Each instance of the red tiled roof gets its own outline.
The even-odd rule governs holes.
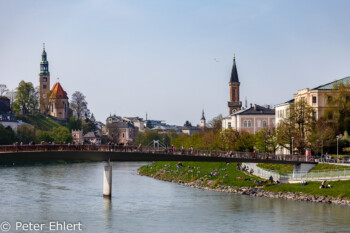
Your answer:
[[[52,94],[51,93],[50,98],[59,99],[68,99],[67,94],[63,89],[59,82],[55,83],[51,90]]]

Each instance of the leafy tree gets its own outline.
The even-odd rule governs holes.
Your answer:
[[[234,130],[231,128],[227,129],[226,129],[220,133],[221,138],[221,142],[224,150],[235,151],[237,151],[239,146],[238,147],[238,142],[240,137],[240,133],[236,130]]]
[[[211,128],[214,132],[215,133],[220,132],[222,128],[222,124],[223,116],[221,114],[216,117],[214,117],[210,122],[209,120],[208,127],[209,128]]]
[[[42,141],[46,142],[50,142],[54,141],[54,138],[52,137],[52,133],[48,131],[44,131],[38,130],[36,134],[37,142],[38,143],[40,143]]]
[[[67,142],[72,142],[72,135],[69,130],[68,128],[64,127],[57,127],[53,129],[51,135],[55,142],[58,143],[64,142],[69,143]]]
[[[30,82],[21,81],[18,86],[17,89],[15,100],[13,108],[18,113],[26,114],[30,112],[34,114],[37,109],[38,105],[38,89],[33,87],[33,84]]]
[[[68,127],[70,131],[75,130],[81,130],[82,128],[82,123],[81,119],[76,118],[75,116],[71,116],[69,119],[68,123]]]
[[[184,125],[186,127],[191,127],[192,126],[191,122],[190,122],[187,120]]]
[[[36,133],[34,127],[33,127],[26,125],[22,125],[18,127],[17,132],[17,137],[19,141],[25,143],[23,144],[27,144],[32,141],[36,141]]]
[[[7,89],[7,85],[3,84],[0,84],[0,96],[4,96],[9,90]]]
[[[12,144],[15,140],[15,133],[12,129],[12,128],[8,126],[8,127],[5,128],[1,123],[0,125],[0,145],[8,145]]]
[[[277,145],[276,136],[276,130],[273,128],[264,128],[256,133],[255,136],[255,148],[259,150],[261,152],[271,152],[275,153]]]
[[[181,135],[171,141],[171,144],[175,146],[177,148],[182,148],[180,147],[184,146],[184,148],[190,148],[190,139],[191,137],[189,135],[185,134],[181,134]]]
[[[147,130],[144,132],[138,132],[138,134],[136,136],[134,144],[137,145],[142,144],[140,145],[146,146],[150,145],[153,140],[159,140],[166,146],[170,146],[171,142],[171,139],[176,137],[176,135],[174,135],[174,131],[173,131],[166,133],[161,133],[155,130]]]
[[[311,107],[307,105],[308,104],[302,100],[290,105],[288,109],[288,116],[283,120],[279,124],[277,131],[277,141],[279,145],[288,149],[292,152],[291,144],[298,149],[299,153],[304,154],[307,143],[307,136],[311,129],[311,126],[314,120],[312,116],[313,111]],[[294,139],[292,144],[292,138]]]
[[[251,134],[245,131],[244,131],[240,133],[239,141],[238,139],[236,151],[241,151],[252,152],[254,148],[255,139],[254,134]]]
[[[308,137],[308,140],[312,149],[315,153],[321,153],[321,155],[323,155],[324,147],[329,147],[335,140],[335,131],[331,124],[326,121],[321,119],[315,122],[314,123],[312,129]]]
[[[338,132],[350,131],[350,83],[336,83],[333,87],[336,91],[334,95],[332,95],[328,96],[327,101],[328,106],[329,106],[325,111],[323,118],[327,120],[330,120],[336,122],[336,128]]]
[[[90,112],[90,111],[87,106],[88,105],[85,95],[78,91],[77,91],[73,93],[71,103],[70,105],[73,111],[73,114],[79,119],[86,115],[88,116]]]

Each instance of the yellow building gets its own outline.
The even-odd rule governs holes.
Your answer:
[[[320,119],[324,114],[325,110],[329,107],[328,103],[330,99],[338,93],[338,92],[334,87],[339,84],[345,84],[349,83],[350,85],[350,77],[345,77],[345,78],[334,81],[317,87],[312,89],[307,88],[305,89],[299,90],[297,94],[294,94],[294,102],[305,101],[308,105],[312,107],[314,111],[313,116],[316,119]]]

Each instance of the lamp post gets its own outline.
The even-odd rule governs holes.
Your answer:
[[[337,163],[339,163],[339,152],[338,148],[339,140],[339,135],[336,136],[337,142]]]
[[[293,159],[293,153],[294,155],[293,150],[293,145],[294,137],[291,137],[292,143],[291,151],[292,157]]]

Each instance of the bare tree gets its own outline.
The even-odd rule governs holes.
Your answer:
[[[9,90],[8,88],[7,90],[7,85],[3,84],[0,84],[0,96],[4,96]]]
[[[72,96],[71,107],[75,116],[79,119],[81,119],[85,114],[89,114],[90,112],[91,111],[87,108],[87,104],[88,104],[85,98],[86,98],[81,92],[77,91],[75,92],[74,92]]]

